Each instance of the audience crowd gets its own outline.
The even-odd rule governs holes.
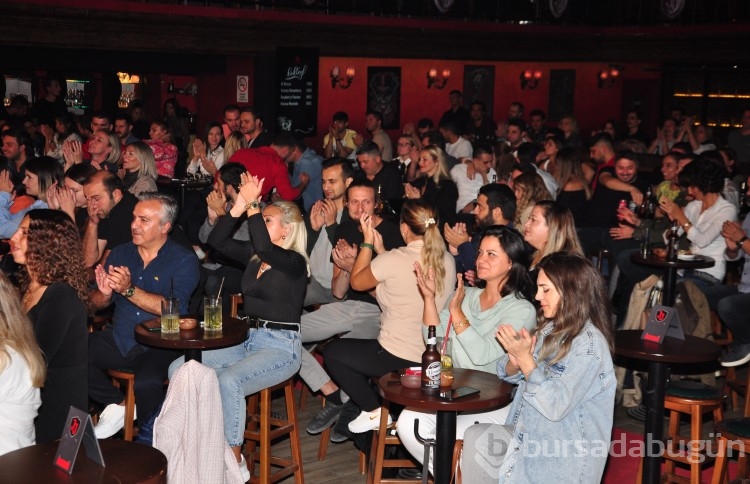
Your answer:
[[[726,146],[712,137],[712,130],[675,110],[651,137],[641,129],[641,113],[627,112],[622,133],[611,120],[586,140],[572,114],[551,126],[542,110],[533,109],[526,120],[522,103],[512,102],[506,119],[492,120],[482,102],[464,103],[460,90],[449,93],[450,108],[438,119],[407,123],[397,139],[383,130],[383,114],[369,110],[362,119],[366,134],[349,129],[349,113],[335,112],[320,146],[309,146],[292,132],[269,133],[259,110],[229,105],[193,139],[177,102],[169,98],[160,117],[147,122],[139,99],[121,113],[94,112],[87,123],[68,113],[51,83],[48,96],[31,106],[18,97],[0,119],[3,158],[0,167],[0,238],[9,239],[0,277],[0,395],[0,453],[60,437],[69,406],[101,412],[95,430],[98,439],[113,436],[125,425],[124,396],[109,380],[108,368],[133,369],[140,440],[147,443],[165,395],[164,382],[183,361],[179,353],[139,345],[134,338],[135,325],[158,316],[163,298],[178,297],[181,312],[201,313],[204,296],[238,294],[251,327],[244,344],[204,353],[203,362],[218,374],[226,439],[245,478],[249,475],[242,453],[245,397],[297,375],[327,402],[305,429],[313,435],[333,426],[331,441],[362,443],[361,434],[378,427],[381,406],[369,378],[420,363],[429,325],[452,338],[453,366],[492,373],[519,387],[509,407],[459,415],[457,437],[466,437],[465,455],[488,452],[481,437],[491,430],[513,449],[498,464],[508,482],[533,482],[550,474],[598,482],[605,466],[602,458],[532,461],[517,453],[522,440],[568,438],[608,442],[614,405],[613,332],[625,318],[634,285],[654,272],[631,261],[631,253],[665,244],[668,231],[676,230],[685,251],[714,258],[714,267],[681,273],[681,280],[692,281],[736,338],[721,364],[734,367],[750,361],[750,336],[744,308],[750,306],[750,268],[745,268],[738,286],[724,280],[734,261],[750,257],[750,226],[745,219],[746,171],[750,164],[750,108],[743,113],[743,127],[730,133]],[[418,419],[422,435],[435,435],[435,415],[411,407],[400,412],[398,432],[407,449],[420,461],[424,456],[412,429]],[[325,346],[323,364],[310,353],[311,345],[339,336]],[[181,193],[169,185],[173,178],[194,180],[195,187]],[[468,465],[464,476],[484,480],[486,469]],[[598,260],[611,285],[608,296],[603,277],[589,259]],[[579,436],[583,419],[599,433]],[[89,332],[94,315],[110,322]]]

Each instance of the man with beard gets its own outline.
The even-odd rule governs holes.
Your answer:
[[[345,210],[345,194],[347,187],[352,183],[354,170],[347,159],[340,157],[334,157],[324,161],[322,165],[322,187],[324,195],[324,199],[316,201],[311,208],[306,219],[307,235],[307,251],[309,255],[311,276],[308,283],[304,306],[330,303],[336,301],[332,294],[331,287],[333,275],[333,262],[331,258],[331,252],[336,241],[335,234],[340,224],[350,220],[349,214]]]
[[[102,170],[91,175],[83,184],[84,194],[87,200],[88,219],[82,242],[85,266],[92,267],[99,262],[104,264],[110,251],[116,246],[131,241],[131,235],[130,223],[133,217],[133,210],[137,202],[136,197],[124,189],[122,181],[118,176],[106,170]]]
[[[446,223],[444,227],[444,237],[448,243],[450,252],[454,255],[456,262],[456,271],[466,275],[468,271],[475,272],[475,261],[480,239],[481,232],[488,227],[494,225],[503,225],[511,227],[516,214],[516,200],[514,192],[508,185],[492,183],[480,187],[476,206],[473,211],[476,220],[477,232],[471,239],[464,223],[458,223],[451,227]]]
[[[376,193],[373,184],[369,180],[362,179],[351,182],[346,191],[346,205],[349,219],[339,224],[334,235],[335,244],[332,253],[334,266],[331,287],[333,296],[344,300],[324,305],[316,311],[303,315],[301,320],[302,344],[322,341],[339,333],[348,333],[343,337],[363,339],[375,339],[380,331],[380,309],[372,293],[353,290],[349,284],[351,272],[361,244],[364,240],[360,227],[360,219],[367,214],[371,216],[374,229],[381,234],[386,251],[402,246],[403,242],[397,225],[374,214]],[[300,375],[313,392],[320,390],[326,399],[326,405],[308,424],[307,431],[312,434],[320,433],[338,420],[346,397],[317,361],[308,351],[303,351]],[[330,440],[340,442],[347,439],[342,433],[334,432]]]

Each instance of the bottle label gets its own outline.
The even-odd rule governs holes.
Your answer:
[[[427,345],[435,345],[436,343],[436,337],[432,336],[434,337],[428,337],[427,341]]]
[[[428,388],[439,388],[440,384],[441,365],[440,361],[431,363],[425,370],[425,373],[429,381],[425,382]]]

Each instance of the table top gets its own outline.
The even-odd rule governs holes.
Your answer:
[[[653,267],[662,268],[671,267],[678,269],[697,269],[706,268],[714,266],[714,260],[710,257],[699,255],[693,255],[691,260],[678,259],[674,261],[668,261],[664,258],[657,257],[652,254],[645,258],[644,258],[640,252],[635,252],[631,254],[631,261],[637,264]]]
[[[177,187],[198,188],[204,187],[213,184],[213,179],[206,178],[202,179],[192,178],[186,178],[182,179],[170,178],[159,176],[156,180],[157,185],[165,187]]]
[[[720,356],[721,348],[712,341],[702,338],[686,335],[684,341],[667,336],[661,344],[641,339],[642,330],[621,330],[615,332],[615,353],[620,356],[649,361],[654,361],[670,363],[707,363],[716,360]]]
[[[450,401],[441,398],[437,395],[433,396],[423,394],[419,388],[415,389],[406,388],[399,384],[392,384],[388,382],[400,382],[399,372],[392,372],[382,376],[378,380],[378,391],[382,397],[392,402],[425,410],[452,411],[490,410],[507,404],[511,399],[511,393],[514,386],[499,379],[496,375],[478,370],[453,368],[454,382],[450,388],[454,389],[465,386],[480,389],[480,393]],[[441,391],[449,389],[447,387],[441,387]]]
[[[200,327],[190,330],[181,330],[177,333],[171,334],[163,334],[159,331],[150,331],[146,328],[160,327],[160,318],[155,318],[138,324],[135,329],[135,338],[137,342],[147,346],[169,349],[215,349],[239,344],[247,338],[248,325],[246,321],[223,315],[222,325],[223,329],[218,332],[206,332]],[[180,317],[197,317],[194,315],[184,315]]]
[[[59,442],[33,445],[0,456],[0,484],[15,484],[23,482],[64,483],[121,483],[166,482],[167,460],[163,453],[152,447],[125,441],[112,439],[106,439],[99,442],[106,467],[101,467],[87,457],[82,444],[71,475],[68,474],[54,466],[53,462]]]

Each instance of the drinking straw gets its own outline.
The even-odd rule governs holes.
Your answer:
[[[170,278],[170,285],[171,283],[170,290],[170,299],[174,298],[173,297],[174,289],[174,285],[173,278]]]
[[[226,277],[222,277],[222,278],[218,292],[217,296],[217,300],[219,300],[221,296],[221,293],[223,286],[225,278]]]
[[[446,332],[442,345],[441,351],[441,355],[445,354],[446,346],[447,348],[447,343],[449,336],[450,331],[452,324],[452,316],[449,316],[449,320],[447,326]]]

